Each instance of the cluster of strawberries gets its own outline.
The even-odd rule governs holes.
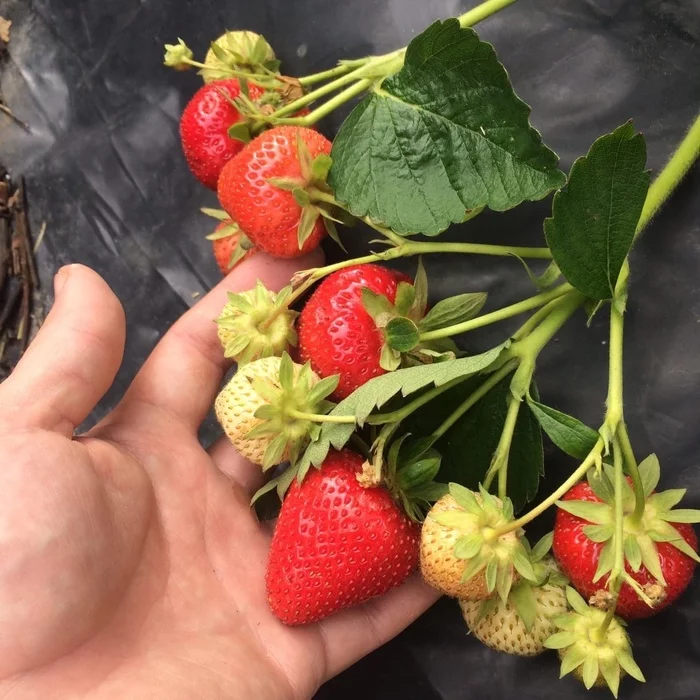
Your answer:
[[[386,325],[395,316],[411,316],[418,323],[426,313],[425,291],[403,274],[371,263],[334,271],[314,290],[299,313],[291,307],[298,298],[292,286],[275,294],[262,286],[230,297],[217,322],[224,353],[238,363],[238,371],[216,399],[216,414],[225,432],[241,454],[265,470],[276,470],[284,499],[272,543],[267,574],[267,593],[272,612],[287,625],[309,624],[401,585],[418,567],[426,583],[459,600],[465,620],[476,637],[493,648],[527,657],[557,648],[567,669],[583,676],[587,685],[604,682],[616,693],[622,674],[644,679],[631,655],[629,639],[620,621],[607,613],[612,604],[607,589],[614,531],[613,488],[604,468],[595,482],[578,484],[560,501],[554,532],[531,547],[514,516],[511,501],[454,484],[431,492],[437,495],[427,515],[411,505],[420,491],[409,475],[420,474],[422,487],[439,475],[439,459],[431,449],[376,478],[368,455],[346,449],[329,453],[321,468],[298,478],[294,465],[332,407],[372,379],[398,367],[401,360],[387,345]],[[224,211],[214,213],[222,220],[212,237],[215,256],[224,274],[258,249],[276,257],[295,257],[314,249],[328,232],[335,237],[333,197],[327,182],[332,144],[315,130],[295,125],[271,126],[255,119],[270,106],[285,105],[292,79],[278,77],[275,54],[263,38],[248,32],[229,32],[216,42],[203,65],[195,62],[184,42],[167,48],[166,63],[177,68],[199,66],[207,82],[183,111],[181,130],[184,153],[194,176],[217,193]],[[698,558],[692,511],[672,510],[684,494],[678,491],[655,493],[659,466],[649,459],[639,466],[647,489],[645,512],[632,518],[635,498],[626,484],[624,532],[625,578],[616,601],[616,615],[629,619],[651,616],[673,602],[689,584]]]

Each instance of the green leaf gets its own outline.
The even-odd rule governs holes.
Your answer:
[[[371,290],[365,287],[361,291],[361,299],[364,308],[375,322],[378,327],[382,328],[386,326],[390,319],[396,315],[395,308],[386,297]]]
[[[323,154],[319,154],[313,161],[311,165],[311,172],[314,183],[324,183],[326,180],[332,164],[332,159],[329,155]]]
[[[657,486],[660,478],[660,466],[658,458],[655,454],[651,454],[641,462],[638,466],[639,473],[644,487],[645,496],[649,497]]]
[[[570,586],[566,588],[566,598],[571,608],[577,613],[583,615],[587,615],[589,611],[588,606],[585,601],[577,591],[572,587]]]
[[[510,377],[506,377],[465,414],[435,443],[435,447],[443,457],[439,476],[439,480],[459,483],[472,490],[476,490],[488,471],[502,432],[507,412],[507,402],[510,395]],[[519,511],[536,495],[540,476],[544,468],[542,437],[538,422],[525,404],[519,412],[509,457],[508,496],[512,499],[515,510]],[[421,409],[404,421],[404,427],[416,437],[432,433],[483,381],[481,376],[467,381],[441,395],[440,399]],[[533,383],[531,391],[536,390]]]
[[[573,165],[566,189],[555,194],[552,217],[545,221],[545,235],[555,261],[568,281],[586,296],[599,300],[611,298],[624,261],[631,247],[649,185],[649,172],[645,171],[646,147],[642,134],[636,134],[632,123],[628,122],[609,134],[601,137],[594,143],[586,156],[578,159]]]
[[[437,501],[448,493],[448,486],[445,484],[433,482],[409,489],[406,494],[410,499],[417,500],[423,500],[430,503]]]
[[[505,343],[479,355],[435,364],[412,367],[395,371],[372,379],[354,392],[335,407],[329,415],[355,416],[359,425],[363,424],[372,411],[380,408],[396,395],[406,396],[429,386],[440,386],[457,378],[470,376],[483,371],[495,363],[505,348]],[[323,462],[331,446],[341,449],[347,442],[356,428],[351,424],[324,423],[318,439],[311,444],[300,461],[300,470],[312,464],[318,466]]]
[[[561,509],[577,517],[592,523],[602,525],[606,525],[610,523],[612,519],[612,512],[610,506],[604,503],[599,503],[587,501],[570,500],[568,501],[557,501],[556,505]]]
[[[640,682],[645,682],[644,676],[641,670],[634,660],[632,656],[628,651],[623,650],[615,651],[617,660],[622,668],[632,677]]]
[[[530,556],[532,562],[540,562],[546,554],[550,551],[553,541],[553,532],[550,532],[544,536],[533,546]]]
[[[420,340],[420,334],[417,327],[410,319],[403,317],[391,319],[384,330],[387,343],[392,348],[400,352],[408,352],[417,346]]]
[[[487,298],[487,293],[466,293],[443,300],[437,303],[419,323],[419,328],[423,332],[439,329],[469,320],[477,315],[483,307]]]
[[[588,472],[587,477],[588,482],[596,496],[606,503],[611,504],[614,502],[614,490],[610,478],[602,470],[600,471],[595,468],[591,468]]]
[[[607,541],[601,550],[597,568],[593,578],[593,583],[595,583],[603,576],[612,570],[614,563],[614,556],[613,539]]]
[[[642,563],[642,554],[641,549],[635,537],[631,535],[625,536],[624,545],[624,556],[633,572],[638,572]]]
[[[439,471],[441,459],[440,455],[436,452],[432,451],[433,454],[399,469],[397,476],[397,483],[400,488],[404,490],[412,489],[423,485],[434,480]]]
[[[583,664],[582,671],[582,679],[586,689],[592,688],[598,677],[599,669],[599,665],[598,658],[594,656],[588,656]]]
[[[467,560],[471,559],[479,553],[484,543],[483,535],[478,532],[474,532],[463,536],[458,539],[454,548],[454,556],[458,558]]]
[[[512,208],[526,200],[537,200],[564,183],[564,176],[557,168],[557,156],[543,145],[540,134],[529,125],[530,108],[515,95],[507,75],[490,44],[480,41],[474,30],[460,27],[458,20],[437,21],[409,44],[402,70],[385,81],[351,113],[335,139],[332,154],[334,162],[329,179],[338,199],[359,217],[366,215],[401,234],[422,233],[432,236],[465,218],[466,210],[486,206],[499,212]]]
[[[543,429],[555,445],[567,454],[582,461],[596,445],[598,438],[598,433],[573,417],[528,398],[528,404]]]
[[[637,538],[637,542],[641,552],[642,562],[651,575],[660,583],[665,586],[666,582],[663,573],[657,547],[651,538],[645,535]]]
[[[218,209],[204,207],[199,210],[208,217],[214,218],[221,221],[226,221],[231,219],[230,215],[226,211]]]
[[[550,288],[561,276],[561,272],[554,261],[550,262],[550,263],[542,274],[538,276],[533,272],[528,264],[524,259],[517,255],[511,254],[521,262],[525,269],[531,281],[539,290],[544,291]]]
[[[649,497],[648,500],[658,511],[669,511],[674,507],[682,500],[686,493],[686,489],[670,489],[655,494]]]
[[[408,316],[409,312],[415,300],[416,292],[415,288],[413,285],[406,282],[400,282],[397,288],[394,305],[398,313],[402,316]]]
[[[537,616],[537,601],[531,586],[526,583],[521,583],[510,590],[510,598],[528,633],[534,624]]]
[[[700,510],[694,509],[675,509],[667,512],[663,514],[663,519],[668,522],[675,523],[690,523],[695,524],[700,523]]]
[[[583,527],[583,532],[592,542],[606,542],[614,535],[614,524],[609,524],[607,525],[587,525]]]

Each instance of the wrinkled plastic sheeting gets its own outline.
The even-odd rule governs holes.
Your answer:
[[[126,357],[116,382],[93,416],[93,420],[112,408],[142,362],[171,323],[219,278],[205,235],[212,225],[197,210],[217,202],[192,179],[183,161],[178,140],[178,114],[199,83],[195,74],[177,74],[161,67],[162,45],[181,36],[201,55],[223,28],[247,28],[263,32],[276,49],[289,73],[299,75],[330,67],[337,59],[384,52],[404,44],[433,20],[458,14],[476,3],[453,0],[260,0],[256,2],[169,0],[0,0],[0,14],[13,20],[11,60],[2,77],[3,99],[32,129],[27,134],[0,115],[1,161],[27,177],[35,233],[45,220],[48,232],[38,257],[45,289],[60,264],[79,261],[94,267],[110,283],[126,307],[129,322]],[[533,106],[533,121],[568,169],[599,135],[632,118],[647,138],[650,167],[658,171],[700,108],[700,1],[690,0],[523,0],[480,25],[480,35],[494,44],[521,97]],[[688,487],[690,508],[700,506],[700,452],[697,434],[700,375],[700,173],[695,169],[640,241],[634,254],[626,340],[626,408],[633,440],[640,457],[654,450],[663,464],[662,487]],[[574,680],[559,681],[555,654],[526,661],[489,651],[467,635],[455,603],[443,600],[396,640],[327,685],[317,697],[428,700],[589,698]],[[652,621],[630,625],[637,660],[647,674],[647,685],[623,680],[622,697],[639,700],[700,698],[700,589],[696,582],[676,607]],[[596,426],[600,421],[606,389],[607,320],[601,312],[588,330],[582,314],[568,325],[542,355],[538,381],[543,400]],[[465,291],[489,291],[491,309],[531,293],[530,283],[517,261],[443,256],[426,260],[434,298]],[[448,237],[487,242],[539,244],[548,201],[503,214],[484,214]],[[573,466],[570,461],[547,449],[547,477],[540,493],[548,493]],[[469,346],[482,349],[502,340],[508,329],[500,325],[463,340]],[[345,236],[351,254],[365,250],[367,234],[353,230]],[[344,115],[336,114],[323,126],[332,134]],[[215,428],[208,426],[203,439],[211,440]]]

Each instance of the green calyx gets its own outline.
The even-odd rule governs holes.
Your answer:
[[[631,570],[636,573],[644,566],[662,587],[666,586],[657,548],[657,542],[666,542],[699,563],[700,558],[675,528],[674,523],[700,523],[700,511],[688,509],[673,509],[685,495],[685,489],[674,489],[653,494],[659,480],[660,469],[658,460],[655,455],[649,455],[638,467],[646,498],[644,510],[640,519],[634,518],[635,504],[634,492],[628,480],[623,480],[623,547],[624,557]],[[613,570],[615,543],[615,501],[613,483],[614,477],[612,467],[604,464],[600,470],[592,469],[588,478],[591,488],[602,502],[576,501],[561,501],[557,503],[559,508],[590,523],[583,528],[584,534],[593,541],[603,543],[598,565],[593,581],[596,582]],[[662,598],[657,586],[644,590],[628,574],[622,573],[625,582],[634,588],[638,595],[650,605]]]
[[[193,58],[193,53],[182,39],[178,39],[178,44],[166,44],[165,48],[164,65],[179,71],[185,71],[191,68],[190,62]]]
[[[206,67],[201,70],[201,75],[206,83],[235,76],[242,72],[264,75],[276,74],[279,70],[280,63],[276,58],[274,51],[264,37],[252,31],[228,31],[211,44],[210,49],[205,60]]]
[[[458,356],[459,350],[450,338],[423,340],[422,334],[445,328],[477,316],[488,296],[481,293],[462,294],[439,302],[431,309],[427,311],[428,293],[427,275],[420,257],[414,284],[399,283],[393,305],[387,298],[364,288],[362,296],[363,305],[383,334],[384,342],[379,364],[387,371],[394,371],[400,367],[451,360]]]
[[[554,617],[553,621],[559,630],[544,643],[547,648],[557,650],[561,659],[561,677],[573,672],[580,678],[588,689],[596,685],[607,685],[617,699],[620,679],[624,672],[641,682],[645,681],[644,676],[633,658],[629,638],[624,628],[624,622],[616,617],[606,620],[606,613],[594,607],[590,607],[574,589],[569,587],[566,592],[568,602],[573,611]]]
[[[319,217],[323,218],[326,230],[331,238],[343,248],[335,223],[347,224],[351,223],[346,215],[336,204],[327,182],[328,174],[333,162],[329,155],[321,154],[313,158],[300,132],[297,133],[297,156],[301,173],[299,178],[271,178],[267,181],[273,186],[292,193],[301,210],[297,233],[298,243],[300,250],[313,232]]]
[[[461,509],[432,516],[441,525],[457,530],[461,535],[455,544],[454,556],[467,562],[461,581],[467,581],[484,571],[486,587],[489,594],[496,592],[505,603],[508,598],[517,573],[523,578],[537,584],[537,576],[526,547],[523,543],[523,531],[511,531],[497,537],[496,531],[513,521],[513,504],[507,497],[502,501],[481,487],[479,493],[473,492],[458,484],[450,483],[449,492]]]
[[[441,455],[427,444],[421,448],[401,449],[410,434],[406,433],[392,443],[387,453],[386,465],[383,465],[383,444],[377,450],[375,442],[375,457],[371,466],[367,471],[370,476],[375,475],[386,487],[412,520],[422,522],[433,503],[448,493],[448,485],[435,482],[441,463]],[[383,430],[393,432],[391,426],[386,426]],[[380,434],[377,443],[382,439]]]
[[[228,301],[217,321],[219,328],[219,337],[223,346],[225,356],[233,359],[241,365],[264,357],[279,356],[291,346],[296,346],[297,338],[294,323],[298,313],[289,309],[287,303],[292,293],[292,288],[288,286],[277,294],[266,289],[259,280],[255,289],[245,292],[228,294]]]
[[[245,436],[249,439],[274,435],[264,454],[263,466],[265,470],[277,465],[285,459],[294,465],[307,441],[315,439],[318,435],[320,428],[313,418],[326,414],[335,405],[325,399],[336,389],[339,379],[337,375],[320,380],[312,371],[308,362],[299,369],[285,352],[281,359],[278,385],[260,378],[252,380],[252,388],[265,401],[265,405],[258,408],[253,416],[262,421]]]

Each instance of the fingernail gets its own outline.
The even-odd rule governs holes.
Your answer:
[[[54,292],[55,296],[58,296],[68,279],[71,273],[72,265],[66,265],[59,269],[57,273],[54,278]]]

